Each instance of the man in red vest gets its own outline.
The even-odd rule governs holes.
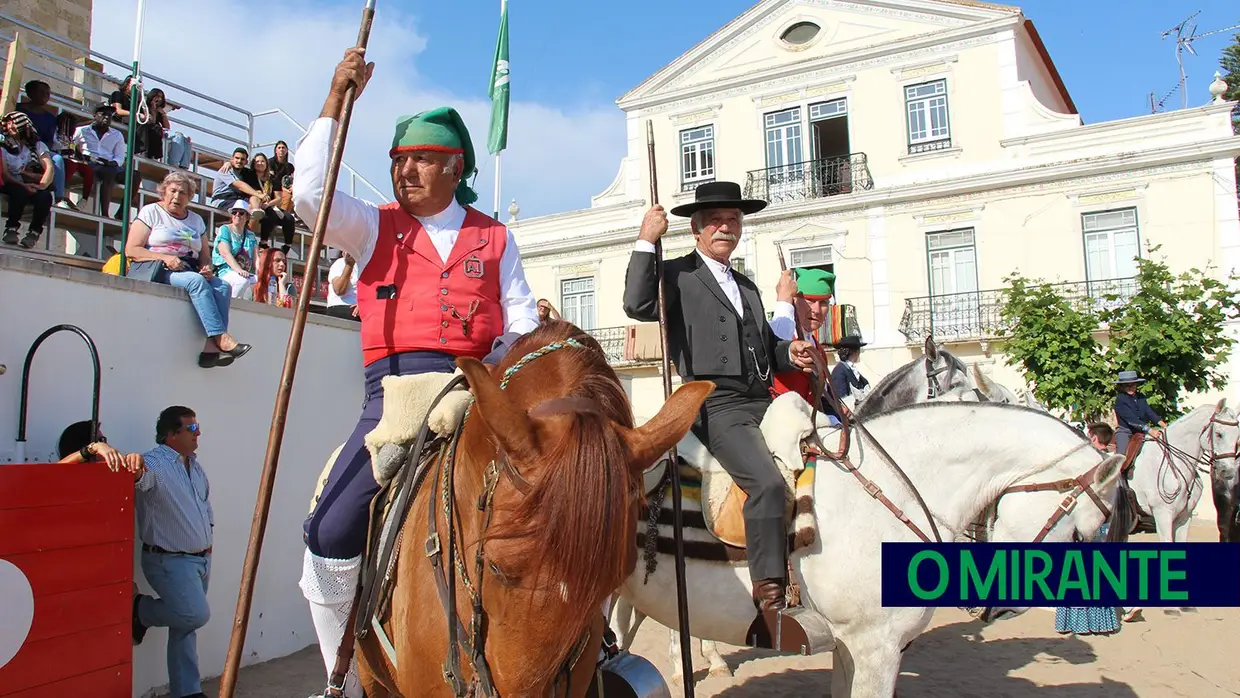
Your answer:
[[[332,669],[358,583],[368,527],[369,504],[378,490],[363,437],[375,428],[382,414],[384,376],[434,372],[453,373],[456,357],[469,356],[494,364],[518,337],[539,327],[535,299],[525,279],[515,239],[505,226],[468,205],[478,199],[465,180],[476,172],[473,148],[466,127],[455,109],[443,107],[398,119],[389,155],[394,203],[379,206],[335,192],[324,243],[350,254],[359,268],[357,292],[365,377],[365,397],[359,421],[334,463],[317,506],[304,523],[306,547],[301,588],[308,601],[328,672]],[[348,86],[356,83],[359,97],[375,65],[365,63],[362,50],[350,49],[336,69],[320,118],[313,122],[295,150],[297,178],[293,197],[297,215],[308,222],[317,219],[331,146]],[[352,669],[346,683],[346,696],[360,698],[363,692]]]

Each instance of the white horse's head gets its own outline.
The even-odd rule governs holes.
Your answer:
[[[1016,488],[1033,487],[1036,491],[1009,491],[1000,496],[994,515],[995,519],[987,537],[990,542],[1031,542],[1042,536],[1042,542],[1055,543],[1093,540],[1104,523],[1110,520],[1115,530],[1108,532],[1108,540],[1121,541],[1126,539],[1131,520],[1126,496],[1120,494],[1120,469],[1124,459],[1122,454],[1099,453],[1082,434],[1083,442],[1079,448],[1095,452],[1099,459],[1094,466],[1082,471],[1079,459],[1067,459],[1035,477],[1015,484]],[[986,607],[977,618],[985,622],[1014,617],[1027,611],[1029,607]]]

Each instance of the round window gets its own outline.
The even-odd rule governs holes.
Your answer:
[[[811,22],[798,22],[787,29],[780,37],[784,42],[795,45],[802,45],[807,43],[816,37],[820,30],[819,26]]]

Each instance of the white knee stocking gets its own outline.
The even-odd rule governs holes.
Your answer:
[[[336,657],[350,614],[350,607],[355,595],[360,576],[360,556],[346,560],[324,558],[314,555],[307,549],[304,556],[303,573],[300,584],[304,597],[309,601],[312,619],[327,672],[329,676],[335,665]],[[345,685],[345,698],[362,698],[363,694],[357,674],[356,659],[351,662]]]

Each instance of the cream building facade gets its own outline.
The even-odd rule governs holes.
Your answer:
[[[629,148],[613,183],[584,209],[512,222],[533,291],[553,302],[566,318],[594,332],[612,354],[640,415],[653,414],[662,397],[656,352],[646,351],[654,325],[634,328],[621,306],[627,261],[650,196],[647,122],[652,126],[659,201],[669,207],[692,200],[695,185],[716,179],[740,182],[748,194],[772,202],[766,210],[748,217],[733,262],[760,286],[769,313],[782,255],[789,267],[819,266],[837,273],[837,302],[854,305],[867,342],[862,369],[874,379],[919,355],[928,334],[1012,389],[1024,384],[993,344],[1003,278],[1011,272],[1062,283],[1064,293],[1096,296],[1130,290],[1135,256],[1155,244],[1174,270],[1211,265],[1220,276],[1240,266],[1240,225],[1233,163],[1240,150],[1228,117],[1232,105],[1201,96],[1201,107],[1085,125],[1032,23],[1018,8],[955,0],[764,0],[617,100],[625,115]],[[674,219],[664,244],[667,259],[693,248],[687,220]],[[1106,89],[1107,75],[1099,71],[1098,89]]]

